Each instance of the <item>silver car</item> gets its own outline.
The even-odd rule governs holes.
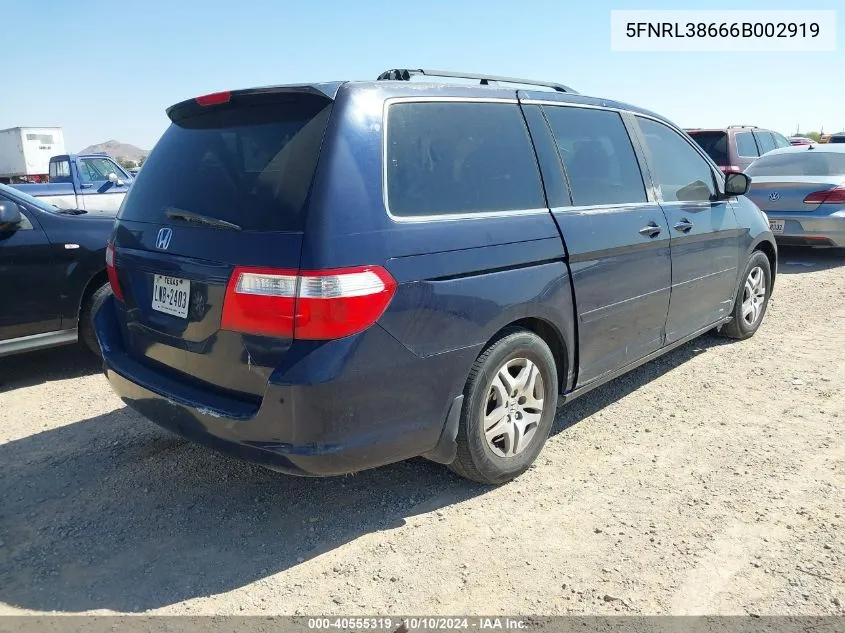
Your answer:
[[[751,177],[751,185],[747,195],[768,216],[770,227],[778,243],[786,245],[829,246],[845,247],[845,144],[813,144],[776,149],[755,160],[744,172]]]

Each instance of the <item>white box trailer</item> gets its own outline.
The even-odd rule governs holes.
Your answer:
[[[44,176],[48,174],[49,166],[49,158],[66,153],[62,129],[58,127],[17,127],[0,130],[0,181],[23,177]]]

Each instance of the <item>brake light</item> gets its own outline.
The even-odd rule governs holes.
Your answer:
[[[809,194],[804,198],[803,202],[806,204],[845,204],[845,186],[841,186],[830,189],[817,191]]]
[[[106,271],[113,294],[118,300],[123,301],[124,297],[115,266],[115,248],[112,242],[108,242],[105,255],[106,265]]]
[[[741,173],[742,171],[739,166],[731,165],[725,166],[718,166],[721,171],[726,174],[731,173]]]
[[[221,325],[223,329],[262,335],[311,340],[326,340],[340,338],[363,331],[375,323],[390,303],[395,292],[396,283],[387,271],[377,266],[359,267],[317,271],[296,271],[246,267],[236,267],[229,280],[224,301]]]
[[[221,104],[229,102],[231,95],[231,91],[224,91],[196,97],[195,101],[201,106],[208,106]]]

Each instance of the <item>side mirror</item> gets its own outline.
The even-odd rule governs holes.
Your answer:
[[[22,214],[17,204],[13,202],[0,200],[0,230],[6,230],[19,225],[22,221]]]
[[[751,180],[749,176],[743,173],[730,173],[726,175],[725,182],[725,196],[738,196],[746,194],[751,184]]]
[[[113,172],[108,173],[108,180],[113,184],[118,185],[122,185],[124,184],[122,180]]]

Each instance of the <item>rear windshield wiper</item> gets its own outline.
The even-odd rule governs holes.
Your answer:
[[[199,214],[173,207],[166,207],[164,210],[166,216],[172,219],[178,219],[189,222],[195,222],[199,224],[232,230],[242,230],[242,226],[223,220]]]

